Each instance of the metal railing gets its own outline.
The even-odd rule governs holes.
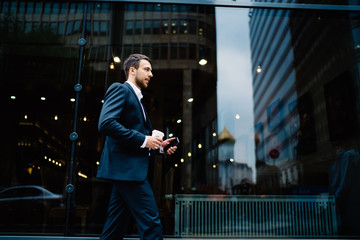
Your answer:
[[[180,237],[290,237],[324,237],[337,235],[337,225],[335,209],[335,201],[333,196],[271,196],[267,195],[261,196],[215,195],[200,195],[185,194],[181,195],[175,195],[175,236]]]

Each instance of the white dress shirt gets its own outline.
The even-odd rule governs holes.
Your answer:
[[[143,97],[143,96],[140,89],[133,84],[133,83],[129,81],[125,81],[131,86],[135,92],[139,100],[141,107],[142,107],[143,115],[146,121],[146,116],[143,106],[141,102],[141,100]],[[145,148],[147,141],[147,136],[146,136],[144,141],[142,145],[140,146],[141,148]]]

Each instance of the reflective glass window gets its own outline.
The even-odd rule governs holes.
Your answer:
[[[40,2],[35,2],[34,14],[40,14],[42,9],[42,3]]]
[[[18,13],[25,13],[25,2],[21,1],[23,2],[19,2],[18,11]]]
[[[178,57],[177,50],[178,52],[178,44],[173,44],[175,43],[171,44],[170,45],[170,59],[177,59]]]
[[[160,44],[152,44],[151,58],[152,57],[154,59],[159,59],[160,57],[160,52],[159,54],[160,50]]]
[[[163,4],[162,7],[162,12],[166,13],[167,12],[170,10],[170,5],[166,4]]]
[[[160,34],[160,20],[153,20],[152,25],[153,32],[151,33],[156,34]]]
[[[75,3],[70,3],[69,8],[69,13],[75,13],[76,12],[76,8],[77,4]]]
[[[189,44],[189,59],[195,59],[197,58],[196,49],[196,44]]]
[[[73,33],[76,33],[80,31],[81,20],[80,22],[80,20],[76,20],[75,22],[74,20]]]
[[[14,2],[11,2],[10,7],[10,13],[14,14],[16,11],[16,4],[18,3]]]
[[[54,14],[58,14],[60,9],[60,3],[56,2],[54,3],[53,4],[51,9],[51,13]]]
[[[169,34],[169,20],[162,20],[162,24],[161,31],[162,34]]]
[[[187,44],[181,43],[179,45],[179,58],[182,59],[186,59],[187,57],[187,53],[188,49]]]
[[[108,13],[110,9],[110,3],[102,3],[101,6],[101,12],[106,13]]]
[[[160,59],[168,59],[168,44],[161,44],[160,49]]]
[[[19,9],[19,13],[27,13],[25,19],[15,17],[13,12],[9,19],[0,14],[1,30],[0,76],[1,115],[7,117],[0,120],[3,134],[10,136],[7,140],[2,139],[0,182],[0,234],[15,232],[22,234],[63,234],[65,227],[65,184],[64,180],[68,177],[66,171],[68,164],[70,145],[67,128],[71,128],[74,112],[74,103],[69,100],[74,97],[74,89],[76,74],[76,67],[79,58],[78,51],[73,51],[64,37],[49,29],[56,25],[57,21],[41,20],[43,10],[48,14],[50,2],[22,2],[12,1],[12,5],[17,2]],[[3,29],[4,23],[23,27],[17,27],[11,32]]]
[[[51,7],[51,3],[44,3],[43,8],[43,13],[45,14],[49,14],[50,12]]]
[[[142,4],[136,4],[136,11],[138,12],[139,11],[143,11],[144,7],[144,5]]]
[[[177,34],[178,32],[178,26],[179,22],[176,18],[176,20],[172,20],[171,23],[171,29],[170,27],[171,34]]]
[[[57,33],[57,29],[58,23],[56,22],[51,22],[50,25],[50,30],[54,33],[56,34]]]
[[[175,13],[179,11],[179,9],[178,5],[171,5],[171,11]]]
[[[143,44],[142,46],[142,50],[143,54],[147,56],[151,56],[151,45],[149,44]]]
[[[63,35],[64,31],[64,22],[59,22],[58,27],[58,32],[57,30],[58,35]]]
[[[26,5],[26,13],[28,14],[32,14],[34,10],[34,3],[32,2],[27,2]]]
[[[61,3],[60,12],[62,14],[68,13],[67,12],[68,3]]]
[[[2,10],[1,8],[2,12],[3,13],[7,13],[9,10],[9,2],[8,1],[4,1],[2,4]]]
[[[142,30],[142,21],[141,20],[137,20],[136,22],[135,20],[135,26],[134,33],[137,34],[141,34]]]
[[[130,20],[131,21],[127,21],[126,24],[126,34],[129,34],[130,35],[134,33],[134,21]]]
[[[98,131],[98,122],[107,89],[115,82],[125,83],[123,63],[131,53],[142,53],[151,58],[153,76],[147,88],[142,90],[142,102],[153,128],[164,131],[165,138],[178,137],[181,141],[174,156],[157,155],[149,162],[147,176],[153,192],[166,238],[266,238],[296,238],[309,239],[360,238],[359,180],[360,162],[359,148],[360,118],[360,74],[359,51],[360,39],[358,1],[253,1],[242,0],[225,3],[216,8],[217,1],[198,4],[165,4],[156,2],[128,3],[121,1],[96,2],[76,1],[2,1],[0,15],[0,126],[2,130],[0,158],[0,235],[65,235],[98,238],[104,226],[113,183],[96,177],[106,137]],[[132,217],[126,230],[126,238],[139,237],[139,229]],[[86,6],[88,10],[84,27],[82,12]],[[80,44],[83,36],[87,44]],[[125,143],[115,143],[122,148]]]
[[[84,6],[84,4],[80,3],[78,3],[76,7],[76,13],[82,13]]]
[[[72,21],[68,21],[66,24],[65,35],[70,35],[72,33],[73,25],[74,22]]]
[[[106,21],[101,21],[100,24],[100,34],[103,35],[107,35],[108,33],[108,22]]]
[[[153,11],[156,12],[160,12],[162,9],[162,4],[154,4],[154,6]]]
[[[190,19],[188,21],[188,28],[189,34],[196,34],[196,20]]]
[[[132,3],[125,5],[127,6],[127,10],[128,12],[132,12],[136,10],[135,9],[136,5],[134,4],[130,4]]]
[[[150,12],[154,11],[153,10],[153,6],[155,5],[151,4],[145,4],[145,11]]]
[[[180,33],[183,34],[187,34],[188,32],[188,21],[183,19],[181,20],[180,21]]]
[[[144,34],[151,34],[151,20],[144,20]]]

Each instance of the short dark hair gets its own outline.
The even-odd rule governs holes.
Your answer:
[[[150,58],[145,55],[139,54],[131,54],[124,62],[124,69],[126,80],[128,79],[129,71],[130,67],[135,67],[135,69],[138,69],[141,58],[142,59],[146,60],[151,63],[151,62]]]

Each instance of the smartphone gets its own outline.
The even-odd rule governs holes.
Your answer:
[[[175,146],[177,146],[178,145],[180,141],[179,140],[177,136],[175,139],[170,142],[167,146],[165,146],[163,151],[164,151],[165,154],[169,148]]]

